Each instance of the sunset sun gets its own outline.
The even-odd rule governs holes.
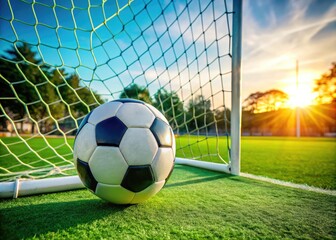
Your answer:
[[[317,74],[305,72],[300,74],[299,85],[298,87],[296,86],[295,81],[292,80],[287,82],[289,84],[285,87],[285,91],[288,95],[288,97],[287,106],[291,108],[301,107],[302,108],[314,104],[315,98],[316,98],[316,94],[313,90],[314,86],[314,79],[316,79]]]
[[[301,91],[290,93],[289,94],[289,98],[287,103],[289,107],[293,108],[300,107],[306,107],[313,104],[315,98],[315,94],[310,91],[300,90]]]

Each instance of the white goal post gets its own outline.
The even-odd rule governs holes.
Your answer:
[[[56,0],[52,6],[46,3],[8,0],[0,14],[0,23],[3,29],[0,35],[0,117],[0,198],[15,198],[28,195],[79,189],[84,187],[74,169],[72,161],[72,142],[78,125],[87,113],[104,102],[123,97],[137,98],[155,106],[166,116],[174,131],[177,142],[177,155],[175,163],[236,175],[240,174],[241,110],[242,0],[187,0],[184,5],[175,2],[147,1],[104,1],[96,4],[72,2],[68,5]]]

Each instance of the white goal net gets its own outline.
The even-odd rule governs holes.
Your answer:
[[[202,0],[168,1],[144,0],[125,1],[119,0],[90,1],[0,0],[0,181],[10,181],[20,178],[45,178],[51,176],[75,174],[72,158],[74,136],[80,122],[88,112],[104,102],[119,98],[136,98],[152,104],[166,116],[175,133],[177,148],[177,157],[185,159],[193,159],[230,165],[231,132],[232,127],[237,129],[234,134],[239,138],[239,123],[231,122],[233,107],[237,112],[239,121],[239,104],[232,107],[232,93],[239,90],[240,38],[239,20],[237,30],[233,29],[234,16],[241,14],[233,9],[233,2],[228,0]],[[238,79],[236,89],[232,83],[232,78]]]

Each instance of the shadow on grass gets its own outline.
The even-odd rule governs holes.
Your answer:
[[[165,188],[176,187],[184,186],[194,184],[203,183],[220,179],[229,178],[230,178],[230,176],[225,174],[221,175],[219,175],[207,177],[202,177],[194,179],[182,181],[181,182],[167,183],[165,186]]]
[[[2,209],[0,213],[0,229],[1,235],[0,239],[18,239],[29,238],[50,232],[56,232],[74,227],[81,224],[90,223],[94,221],[122,211],[129,207],[131,205],[115,205],[96,199],[92,199],[90,200],[82,200],[67,202],[46,203],[33,205],[27,205],[18,207],[14,207],[6,209]]]
[[[231,178],[234,176],[232,175],[203,169],[182,165],[175,165],[173,175],[173,183],[168,182],[165,186],[166,188],[175,187],[185,186],[187,185],[203,183],[218,180],[220,179]],[[189,180],[188,178],[189,175]]]

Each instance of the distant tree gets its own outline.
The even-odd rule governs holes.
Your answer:
[[[165,116],[174,130],[182,127],[184,120],[184,109],[183,104],[178,96],[175,92],[169,92],[165,89],[159,89],[154,95],[154,97],[153,106],[160,110]]]
[[[15,65],[3,60],[4,56],[0,56],[0,81],[1,97],[0,104],[3,109],[4,107],[4,112],[0,111],[0,115],[4,115],[4,113],[6,113],[12,115],[14,114],[10,112],[8,108],[8,107],[12,105],[17,105],[17,107],[15,108],[17,112],[24,112],[24,110],[17,101],[13,100],[10,100],[15,98],[15,95],[12,89],[10,84],[11,84],[8,79],[13,79],[13,75],[14,75],[12,71],[8,71],[8,69],[16,67],[15,66]],[[7,127],[6,122],[6,118],[5,117],[1,117],[0,119],[0,123],[1,129],[6,129]],[[13,118],[16,116],[10,116]]]
[[[323,74],[320,78],[315,80],[315,86],[314,91],[318,94],[316,98],[316,101],[321,104],[326,103],[336,103],[336,62],[333,62],[329,72]]]
[[[121,93],[119,97],[122,98],[129,98],[141,100],[150,104],[152,103],[152,102],[149,91],[147,87],[141,87],[134,83],[128,86],[129,87],[124,88],[123,92]]]
[[[276,89],[272,89],[264,92],[257,92],[250,94],[244,101],[243,111],[248,111],[252,113],[274,111],[285,106],[288,99],[289,98],[287,94],[281,91]]]
[[[27,114],[25,106],[20,100],[25,103],[33,103],[39,100],[36,89],[34,87],[35,84],[43,82],[41,71],[37,66],[42,62],[36,57],[36,53],[33,52],[28,44],[24,43],[5,51],[5,55],[0,56],[0,71],[1,79],[0,83],[1,95],[8,99],[1,100],[1,103],[7,112],[14,120],[23,119]],[[29,109],[34,109],[37,105],[32,104]],[[23,129],[23,121],[21,121],[21,129]],[[37,111],[32,111],[33,116]],[[17,94],[18,99],[14,100]],[[12,100],[7,98],[12,96]],[[28,64],[29,61],[32,64]]]
[[[77,74],[73,73],[70,74],[66,73],[64,69],[55,69],[51,71],[49,80],[57,87],[53,89],[56,94],[56,98],[58,101],[57,105],[55,105],[61,112],[61,116],[68,116],[70,115],[76,119],[77,119],[87,114],[93,108],[104,102],[100,95],[85,86],[82,86],[80,79]],[[66,120],[59,121],[60,127],[66,130],[74,129],[75,125],[75,121],[71,118],[67,118]]]
[[[258,111],[260,103],[260,99],[262,98],[263,94],[262,92],[257,92],[250,94],[243,102],[243,110],[246,111],[253,112],[251,113]]]
[[[213,126],[211,126],[214,121],[214,118],[213,113],[210,108],[211,106],[211,101],[208,99],[204,99],[206,98],[202,95],[198,95],[193,99],[189,101],[187,115],[187,126],[189,131],[199,130],[204,131],[204,130],[208,130]]]
[[[28,44],[24,43],[5,51],[5,55],[0,57],[0,77],[2,78],[0,82],[1,96],[6,97],[0,101],[6,112],[13,119],[23,119],[29,115],[33,119],[39,123],[40,130],[49,132],[54,125],[56,120],[61,118],[66,115],[67,108],[70,107],[74,116],[78,117],[88,112],[87,105],[91,105],[97,101],[101,103],[103,102],[99,95],[92,91],[80,86],[80,81],[77,75],[73,74],[68,76],[63,69],[55,70],[48,66],[42,64],[42,62]],[[1,125],[5,125],[3,117]],[[34,132],[34,123],[32,126],[32,132]],[[21,130],[23,123],[21,120]]]
[[[230,109],[224,108],[226,109],[216,109],[214,112],[216,123],[218,130],[219,130],[223,133],[228,132],[230,132],[230,123],[231,113]]]
[[[61,95],[67,104],[71,104],[71,114],[76,118],[84,115],[88,113],[88,106],[102,104],[104,101],[99,94],[85,86],[81,86],[80,79],[77,74],[71,73],[73,74],[65,74],[65,71],[60,71],[62,80],[62,87],[60,90]]]
[[[265,92],[264,93],[263,99],[266,109],[266,111],[274,111],[285,106],[288,101],[289,97],[288,94],[287,94],[280,90],[274,89],[273,89]]]

